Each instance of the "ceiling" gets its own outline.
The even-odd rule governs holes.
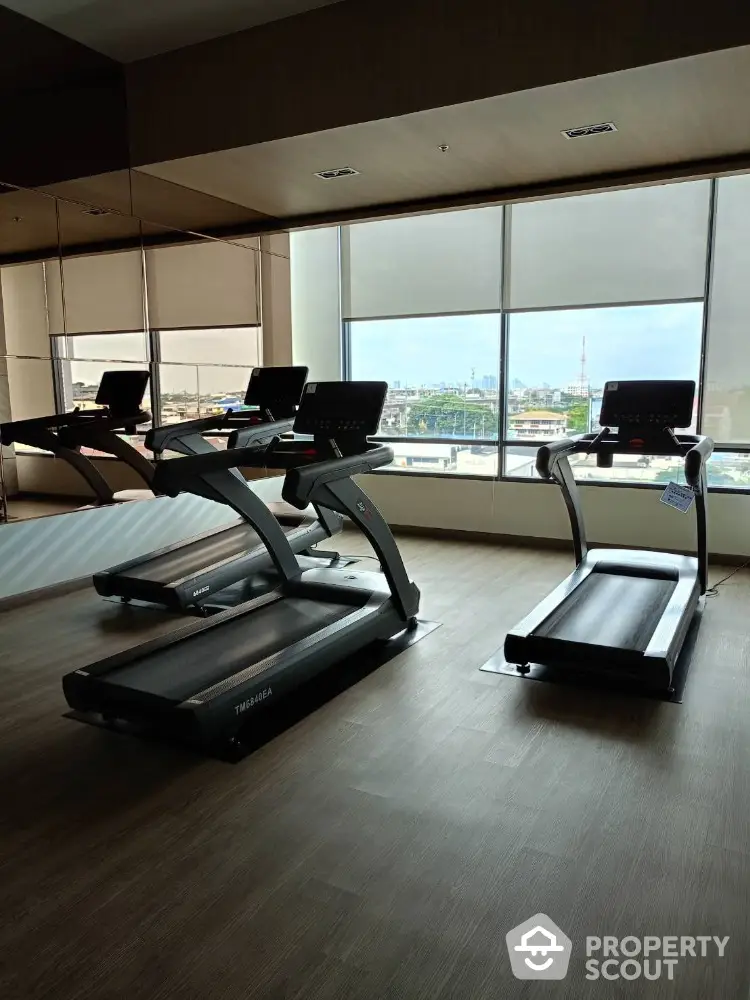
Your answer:
[[[372,208],[375,215],[379,206],[475,194],[588,177],[595,188],[597,176],[750,154],[750,117],[746,113],[743,95],[750,93],[750,46],[737,48],[468,103],[145,166],[140,171],[282,220]],[[618,132],[574,140],[562,138],[561,129],[614,120]],[[313,175],[316,171],[351,165],[361,175],[323,182]],[[451,146],[446,154],[438,150],[441,143]]]
[[[3,0],[3,5],[117,60],[129,62],[249,28],[337,2],[342,0]]]

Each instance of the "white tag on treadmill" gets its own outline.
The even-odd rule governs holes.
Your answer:
[[[687,512],[690,508],[695,498],[694,490],[691,487],[670,482],[665,489],[660,499],[661,502],[682,512]]]

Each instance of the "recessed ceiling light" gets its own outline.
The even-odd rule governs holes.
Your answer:
[[[560,133],[566,138],[571,139],[619,131],[613,122],[606,122],[597,124],[578,127],[570,129],[564,130]]]
[[[313,175],[319,178],[326,180],[359,175],[360,172],[353,168],[346,165],[345,167],[322,170]]]

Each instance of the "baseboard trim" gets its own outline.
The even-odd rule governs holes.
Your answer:
[[[413,536],[440,539],[449,539],[466,542],[475,542],[497,546],[529,548],[572,552],[572,541],[546,536],[531,536],[515,535],[448,528],[437,528],[412,525],[391,525],[394,535]],[[750,556],[733,554],[709,552],[709,563],[725,565],[741,565],[750,560]],[[643,551],[661,551],[651,546],[640,546],[603,542],[592,540],[589,546],[593,548],[631,548]],[[694,555],[694,552],[687,550],[670,550],[682,555]]]

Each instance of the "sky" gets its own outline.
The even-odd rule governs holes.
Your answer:
[[[637,378],[699,378],[702,303],[681,304],[579,309],[511,314],[509,321],[509,386],[517,379],[528,387],[566,387],[579,377],[582,339],[586,335],[586,370],[591,387],[600,388],[606,380]],[[482,315],[353,322],[351,326],[352,348],[352,374],[355,379],[383,379],[394,385],[472,384],[472,367],[476,381],[499,372],[500,317],[496,314]],[[161,332],[161,380],[164,393],[214,394],[242,392],[260,352],[256,327],[227,330]],[[147,348],[144,333],[132,333],[68,338],[72,355],[96,360],[77,361],[73,366],[73,380],[97,383],[104,369],[146,364]],[[239,365],[236,369],[217,367],[221,365]]]
[[[700,361],[702,302],[660,305],[579,309],[511,314],[509,324],[509,385],[516,379],[528,387],[566,387],[580,377],[582,338],[586,337],[586,371],[591,387],[601,388],[606,380],[647,378],[698,379]],[[495,315],[352,322],[352,378],[398,381],[403,385],[471,383],[473,367],[476,379],[498,372],[500,319]]]

